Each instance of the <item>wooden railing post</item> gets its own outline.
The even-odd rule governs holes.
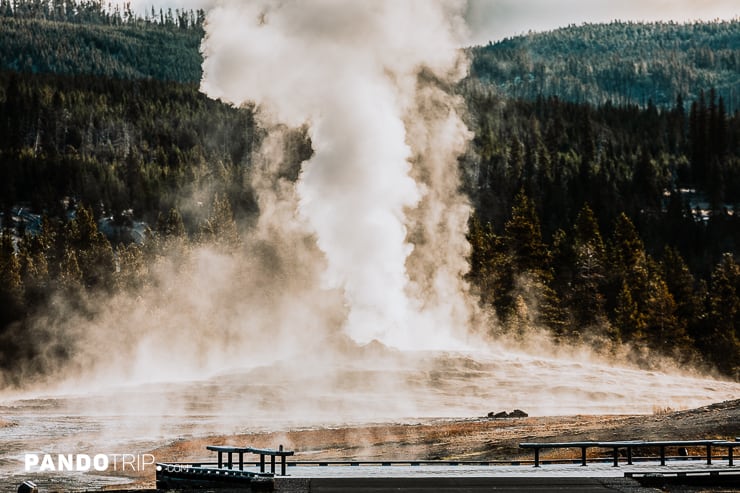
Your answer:
[[[733,466],[733,448],[735,448],[731,445],[729,445],[728,448],[728,464],[729,466]]]
[[[707,454],[707,465],[711,465],[712,463],[712,446],[711,444],[707,444],[706,446]]]

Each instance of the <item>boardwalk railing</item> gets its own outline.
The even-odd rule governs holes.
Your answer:
[[[540,467],[540,451],[544,449],[565,448],[581,448],[581,466],[587,466],[587,450],[594,448],[605,448],[613,450],[613,467],[619,467],[619,449],[626,449],[627,459],[627,464],[632,464],[633,456],[633,449],[644,448],[659,448],[661,466],[666,464],[666,447],[706,447],[706,458],[708,466],[712,464],[712,448],[726,448],[728,452],[728,458],[729,466],[733,466],[733,448],[740,446],[740,441],[710,440],[655,441],[646,441],[637,440],[633,441],[612,441],[602,442],[596,441],[574,442],[555,442],[519,443],[520,448],[534,450],[534,467]]]
[[[227,454],[226,468],[233,469],[233,454],[238,454],[239,459],[238,462],[240,471],[244,469],[244,453],[256,454],[260,456],[259,464],[260,468],[260,473],[265,473],[266,456],[270,456],[270,472],[275,475],[276,457],[280,457],[281,465],[281,475],[286,476],[286,457],[294,455],[294,451],[284,450],[281,444],[278,449],[262,449],[250,447],[216,446],[207,446],[206,449],[218,452],[218,469],[224,467],[223,455]]]
[[[275,475],[276,457],[281,457],[281,475],[286,476],[286,457],[294,455],[294,451],[284,450],[282,444],[277,450],[250,447],[218,446],[207,446],[206,449],[217,452],[217,464],[189,463],[156,463],[156,484],[158,490],[185,489],[203,489],[233,487],[241,490],[249,487],[248,491],[272,491],[273,479]],[[244,469],[245,464],[250,465],[249,461],[245,462],[244,454],[254,454],[259,455],[260,472],[248,471]],[[270,456],[270,472],[265,471],[266,457]],[[238,455],[238,463],[234,463],[234,455]],[[208,467],[213,465],[217,467]]]

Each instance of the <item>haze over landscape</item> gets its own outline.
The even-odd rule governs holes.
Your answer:
[[[740,15],[736,2],[729,0],[654,0],[648,1],[628,0],[617,3],[606,0],[567,0],[556,2],[545,0],[468,0],[463,13],[467,26],[465,44],[485,44],[532,31],[545,31],[582,23],[607,23],[615,20],[640,22],[667,21],[682,22],[724,20],[731,20]],[[113,4],[124,5],[128,2],[136,12],[143,14],[154,5],[155,8],[206,9],[219,4],[214,0],[189,0],[150,2],[146,0],[134,0],[130,2],[115,0]]]
[[[625,2],[619,11],[605,2],[566,2],[554,13],[550,3],[461,1],[225,1],[132,6],[138,14],[97,4],[78,8],[0,1],[3,45],[13,48],[0,57],[0,199],[3,215],[0,251],[0,394],[5,400],[0,431],[13,438],[5,460],[51,436],[58,451],[68,446],[67,434],[85,432],[83,444],[170,440],[179,436],[299,426],[441,417],[477,417],[493,410],[520,408],[538,416],[586,413],[652,413],[707,404],[740,396],[740,279],[737,205],[740,201],[740,72],[738,7],[726,2]],[[494,42],[520,32],[618,19],[655,21],[724,20],[683,24],[624,22],[581,25]]]

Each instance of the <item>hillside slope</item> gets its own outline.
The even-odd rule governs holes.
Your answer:
[[[696,99],[700,90],[715,87],[732,112],[738,108],[740,91],[740,20],[735,21],[684,24],[668,23],[632,23],[588,24],[511,38],[486,46],[472,48],[472,75],[511,97],[532,99],[540,95],[555,95],[565,100],[598,104],[610,100],[616,104],[645,104],[651,99],[657,106],[671,106],[679,93],[688,101]]]
[[[608,101],[617,104],[645,104],[651,99],[657,106],[671,106],[679,93],[689,102],[697,98],[700,91],[715,87],[731,113],[740,105],[740,19],[735,21],[684,24],[668,23],[631,23],[589,24],[511,38],[489,45],[470,48],[472,78],[494,87],[507,97],[533,99],[540,95],[555,96],[568,101],[598,104]],[[15,10],[4,0],[0,4],[0,69],[38,73],[85,74],[132,79],[141,77],[192,83],[200,80],[202,59],[199,50],[205,13],[200,11],[153,12],[145,18],[109,10],[101,3],[83,3],[59,13],[50,4],[20,0]]]
[[[191,83],[197,83],[201,76],[201,59],[199,47],[203,34],[200,24],[203,13],[197,20],[194,14],[188,14],[178,22],[168,17],[160,23],[133,18],[126,21],[101,9],[92,17],[85,17],[78,11],[73,15],[61,17],[48,14],[5,10],[0,8],[0,69],[33,73],[52,73],[68,75],[90,75],[128,79],[153,79]]]

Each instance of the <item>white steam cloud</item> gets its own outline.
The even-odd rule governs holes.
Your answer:
[[[456,156],[463,151],[469,135],[458,114],[459,102],[439,88],[464,76],[464,66],[459,49],[465,37],[464,2],[453,0],[431,2],[427,0],[357,2],[330,0],[304,2],[295,0],[242,2],[223,2],[208,13],[204,46],[204,76],[201,88],[206,94],[238,105],[256,101],[263,126],[271,129],[275,124],[308,125],[314,156],[304,163],[296,187],[299,213],[293,220],[305,222],[327,260],[322,277],[323,289],[342,289],[348,311],[344,329],[361,344],[376,339],[395,347],[421,349],[450,347],[467,328],[471,305],[465,301],[466,288],[460,280],[466,268],[464,233],[469,212],[466,200],[459,194]],[[262,221],[286,221],[283,213],[269,218],[263,209]]]
[[[283,0],[222,0],[207,15],[203,91],[237,105],[257,103],[261,146],[252,156],[247,186],[257,193],[260,217],[242,231],[240,247],[168,238],[156,259],[143,264],[145,284],[138,289],[69,303],[61,297],[37,323],[61,342],[70,341],[70,361],[56,364],[54,344],[44,348],[52,357],[48,381],[26,382],[20,395],[0,393],[0,412],[15,425],[4,429],[10,445],[0,452],[0,477],[15,464],[15,455],[51,445],[60,452],[136,447],[190,434],[233,433],[269,428],[441,416],[477,417],[489,411],[520,408],[537,415],[583,413],[648,413],[656,407],[688,407],[738,396],[738,384],[678,374],[611,366],[586,349],[557,347],[534,327],[519,342],[503,339],[483,345],[467,340],[491,329],[464,281],[469,250],[465,234],[471,207],[460,190],[457,157],[465,152],[470,136],[460,117],[464,103],[448,89],[465,74],[463,2],[452,0]],[[297,132],[289,127],[304,127],[310,136],[313,156],[302,164],[298,181],[292,180]]]

